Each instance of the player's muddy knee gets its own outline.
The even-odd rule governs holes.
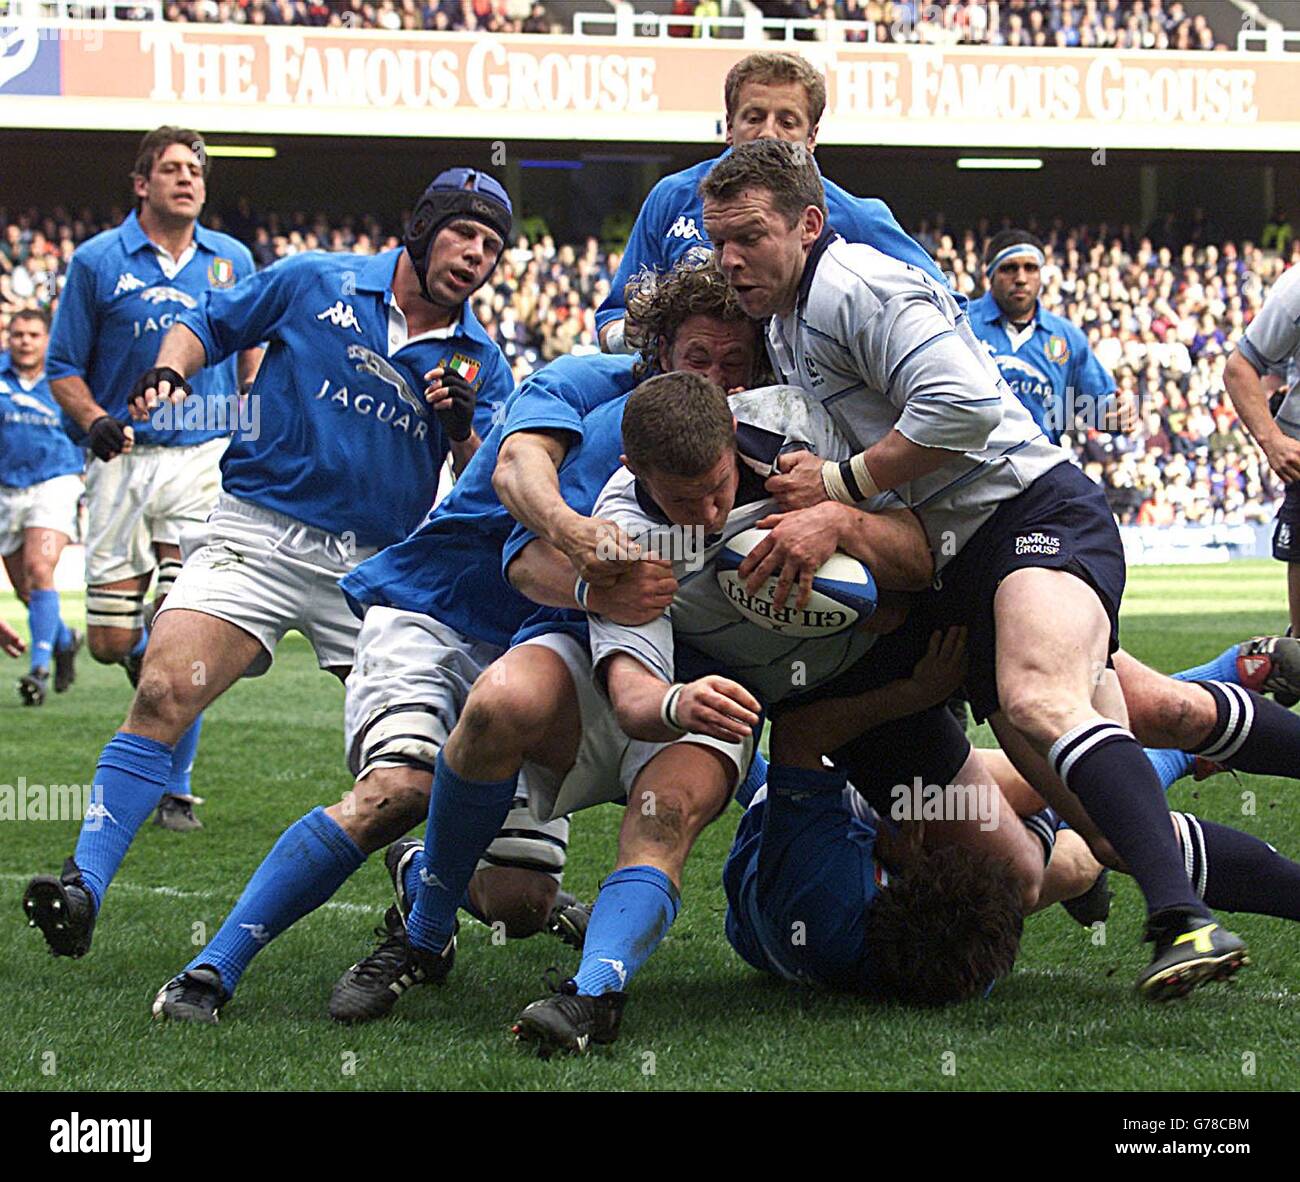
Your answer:
[[[375,768],[362,779],[336,804],[325,810],[366,854],[372,853],[399,839],[420,823],[427,815],[431,781],[430,775],[413,768]]]
[[[548,916],[554,906],[558,891],[558,883],[549,874],[515,867],[489,867],[477,871],[472,877],[469,888],[470,899],[479,915],[490,925],[502,924],[506,936],[511,939],[526,938],[544,930]]]
[[[529,750],[544,738],[554,715],[553,705],[526,685],[497,682],[489,673],[475,685],[462,712],[457,728],[464,740],[476,746],[482,744],[496,752],[511,751],[522,753]]]
[[[176,742],[198,713],[191,703],[191,685],[188,678],[176,678],[163,667],[145,665],[128,715],[127,726],[133,731],[161,737],[167,742]]]

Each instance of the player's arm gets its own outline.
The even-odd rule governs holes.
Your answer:
[[[74,253],[52,326],[46,366],[52,394],[64,413],[82,430],[87,432],[95,421],[105,416],[105,411],[97,402],[86,380],[99,323],[94,276],[90,267]]]
[[[761,705],[743,686],[720,675],[709,675],[688,683],[670,683],[629,653],[613,653],[601,667],[610,701],[621,729],[631,738],[651,742],[667,742],[689,733],[708,735],[724,741],[741,742],[751,734],[760,717]]]
[[[1256,369],[1256,361],[1263,364],[1257,353],[1253,361],[1245,347],[1239,347],[1230,356],[1225,367],[1224,381],[1231,403],[1249,432],[1262,449],[1271,468],[1288,483],[1300,480],[1300,442],[1285,434],[1278,426],[1269,410],[1269,395],[1262,380],[1268,369]]]
[[[1112,377],[1088,346],[1086,338],[1082,332],[1070,332],[1071,357],[1068,372],[1068,381],[1075,394],[1074,425],[1078,426],[1080,417],[1086,410],[1091,421],[1082,423],[1084,427],[1090,426],[1115,433],[1129,433],[1134,427],[1132,405],[1118,402],[1116,385]]]
[[[849,742],[867,730],[920,711],[947,700],[960,686],[965,676],[966,629],[954,627],[932,635],[926,654],[918,661],[910,676],[851,697],[823,699],[785,713],[773,723],[770,739],[770,760],[784,765],[821,770],[823,756]]]
[[[506,576],[511,585],[524,596],[539,605],[585,611],[607,617],[616,624],[636,626],[648,623],[663,615],[670,605],[677,589],[670,562],[657,560],[647,560],[630,564],[620,576],[606,585],[582,587],[568,558],[545,540],[533,537],[518,551],[507,558]]]
[[[243,350],[239,356],[237,364],[237,380],[240,393],[245,393],[249,390],[255,381],[265,350],[260,346]]]
[[[132,417],[139,421],[147,419],[153,408],[163,401],[178,401],[189,393],[188,378],[202,370],[207,363],[204,345],[191,329],[178,320],[163,339],[153,366],[139,378],[132,392],[128,405]]]
[[[16,658],[25,651],[25,644],[21,637],[4,621],[0,619],[0,651],[4,651],[8,655]]]

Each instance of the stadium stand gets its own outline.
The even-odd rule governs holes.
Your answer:
[[[1077,431],[1067,437],[1088,474],[1103,484],[1120,524],[1237,524],[1267,521],[1281,491],[1255,444],[1247,438],[1223,390],[1225,359],[1285,266],[1300,263],[1300,243],[1280,216],[1265,228],[1272,251],[1248,241],[1218,241],[1215,229],[1195,210],[1188,218],[1164,217],[1144,235],[1126,227],[1027,224],[1048,245],[1042,297],[1045,306],[1083,326],[1099,358],[1114,376],[1134,422],[1129,432]],[[491,281],[475,297],[475,311],[511,361],[517,380],[561,354],[598,350],[593,317],[619,264],[618,252],[604,252],[594,236],[579,244],[557,244],[545,233],[515,241]],[[75,244],[122,219],[123,209],[69,211],[58,208],[0,212],[0,324],[19,308],[53,306]],[[394,229],[365,216],[332,223],[321,213],[260,214],[245,199],[207,222],[247,241],[260,268],[289,255],[316,249],[370,253],[398,244]],[[983,287],[979,262],[985,240],[1003,226],[987,223],[954,232],[937,214],[915,226],[915,235],[938,260],[959,292],[978,296]]]

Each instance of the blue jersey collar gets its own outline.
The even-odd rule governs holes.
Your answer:
[[[369,292],[383,295],[386,304],[392,301],[392,284],[399,257],[405,248],[397,247],[369,258],[359,268],[355,287],[358,292]],[[463,335],[486,345],[493,343],[482,328],[470,307],[470,300],[466,299],[462,304],[454,335]]]
[[[989,324],[1000,324],[1005,318],[1005,314],[997,303],[991,291],[987,291],[982,297],[970,303],[968,313],[972,319],[977,319]],[[1032,317],[1036,331],[1040,328],[1046,328],[1041,302],[1036,302]]]
[[[150,239],[141,226],[137,210],[133,210],[121,224],[120,232],[123,243],[128,252],[133,254],[147,247],[152,253],[156,248],[156,244]],[[193,234],[193,240],[197,250],[201,250],[211,254],[216,252],[211,231],[196,222]]]

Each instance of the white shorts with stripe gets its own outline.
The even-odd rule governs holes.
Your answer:
[[[223,437],[192,446],[172,447],[141,445],[107,462],[92,458],[86,470],[87,521],[86,542],[86,583],[93,588],[150,572],[158,565],[153,546],[160,544],[180,545],[182,531],[207,519],[220,495],[219,463],[229,440]]]
[[[61,533],[71,540],[77,537],[77,510],[84,483],[77,474],[66,474],[19,489],[0,485],[0,555],[11,555],[24,545],[24,531],[28,529],[45,529]]]
[[[498,646],[471,639],[426,614],[378,606],[368,609],[358,637],[355,664],[346,684],[345,739],[349,768],[359,781],[377,767],[409,766],[433,774],[437,756],[457,722],[475,679],[504,651]],[[543,822],[534,819],[522,784],[504,826],[479,863],[479,868],[508,867],[536,870],[559,880],[565,863],[569,830],[567,816]]]
[[[539,645],[558,654],[570,672],[577,694],[583,733],[574,765],[563,777],[536,764],[525,763],[519,782],[527,787],[534,815],[541,821],[603,803],[626,801],[640,772],[660,751],[674,744],[699,745],[721,753],[732,770],[731,793],[747,773],[754,749],[752,736],[742,743],[726,742],[703,735],[689,734],[671,742],[649,742],[630,739],[621,730],[609,701],[596,686],[588,648],[570,633],[550,633],[528,639],[521,645]]]
[[[276,645],[286,632],[295,628],[311,642],[321,669],[351,668],[361,623],[350,609],[337,581],[376,550],[353,546],[344,539],[252,503],[224,495],[208,520],[205,544],[186,554],[184,566],[159,612],[182,609],[200,612],[230,622],[254,637],[265,650],[244,675],[257,676],[269,670]]]

